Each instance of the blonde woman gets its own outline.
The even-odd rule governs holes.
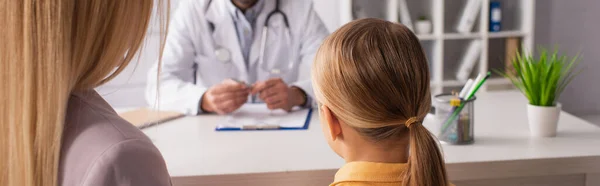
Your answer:
[[[325,40],[317,53],[312,70],[314,90],[319,103],[321,122],[330,147],[347,162],[336,174],[333,186],[394,186],[398,185],[441,186],[449,185],[442,154],[434,137],[421,123],[431,107],[428,64],[424,53],[416,36],[404,26],[379,19],[363,19],[348,23],[336,31]]]
[[[170,185],[170,179],[162,156],[147,137],[137,129],[119,117],[111,107],[93,90],[121,72],[139,50],[147,29],[153,6],[162,7],[167,2],[148,0],[0,0],[0,84],[0,185],[16,186],[93,185]]]

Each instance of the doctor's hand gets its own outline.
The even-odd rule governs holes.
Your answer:
[[[251,94],[259,94],[259,98],[264,101],[269,109],[273,110],[277,109],[281,109],[285,110],[289,112],[295,106],[299,106],[305,104],[306,100],[306,96],[303,90],[297,87],[293,86],[289,87],[281,78],[273,78],[262,82],[258,82],[254,84],[252,89]]]
[[[230,113],[240,108],[243,104],[247,102],[247,99],[250,92],[250,88],[243,84],[230,79],[227,79],[220,83],[211,87],[206,91],[202,97],[201,106],[201,110],[208,112],[215,112],[219,114],[225,114]]]

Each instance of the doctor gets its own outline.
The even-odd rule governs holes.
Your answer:
[[[159,77],[157,78],[158,63],[150,70],[146,95],[149,104],[155,104],[158,90],[160,109],[167,110],[176,110],[192,115],[207,112],[223,114],[233,112],[247,102],[265,102],[269,109],[283,109],[288,111],[295,106],[309,107],[313,97],[309,74],[312,61],[316,51],[328,32],[313,8],[312,0],[182,0],[171,22],[167,38]],[[160,83],[157,89],[157,79]]]

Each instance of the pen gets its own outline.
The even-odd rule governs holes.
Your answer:
[[[244,82],[244,81],[239,80],[234,78],[229,78],[232,80],[240,84],[242,84],[246,86],[248,88],[252,89],[252,85]],[[256,95],[249,95],[251,102],[251,103],[255,103]]]
[[[250,88],[253,86],[245,82],[234,78],[229,78],[232,80],[236,82],[244,85]]]

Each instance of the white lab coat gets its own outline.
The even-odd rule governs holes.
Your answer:
[[[192,115],[199,113],[199,104],[202,96],[208,88],[229,78],[233,78],[250,83],[268,79],[269,75],[258,62],[262,29],[267,16],[275,7],[275,0],[266,0],[263,8],[256,21],[253,41],[249,56],[249,64],[247,68],[242,54],[232,17],[226,6],[227,0],[215,0],[206,8],[207,0],[183,0],[171,20],[162,62],[159,78],[156,78],[158,63],[149,71],[146,98],[150,105],[154,105],[158,101],[160,110],[173,110]],[[280,9],[287,15],[291,33],[291,44],[281,42],[285,25],[280,16],[273,16],[269,21],[269,33],[265,48],[266,52],[265,61],[270,64],[295,62],[293,70],[283,73],[282,77],[287,84],[296,86],[304,90],[309,96],[314,97],[310,80],[310,67],[315,54],[323,39],[328,35],[328,31],[315,11],[311,0],[280,0]],[[225,64],[217,59],[215,53],[217,47],[227,48],[231,54],[231,61]],[[275,56],[270,53],[276,49],[285,49],[294,51],[296,57],[282,56]],[[159,96],[157,100],[157,79],[159,79]]]

